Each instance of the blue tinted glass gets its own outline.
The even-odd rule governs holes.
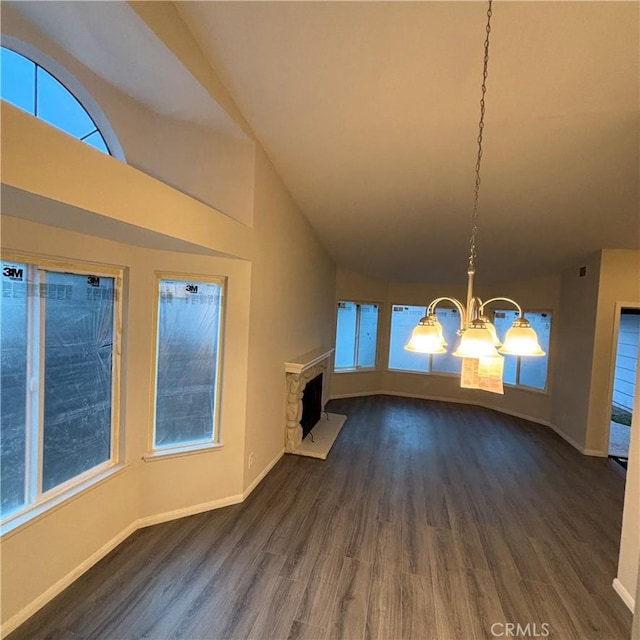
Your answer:
[[[360,304],[360,313],[358,339],[357,364],[360,367],[375,367],[376,361],[376,351],[378,316],[378,306],[369,304]]]
[[[357,320],[357,307],[355,303],[351,302],[339,302],[338,306],[337,317],[335,364],[336,369],[355,367],[355,347]]]
[[[108,460],[111,454],[111,398],[112,378],[114,286],[114,278],[48,272],[41,297],[45,299],[45,380],[44,393],[43,492]]]
[[[1,98],[34,115],[35,104],[34,100],[35,64],[22,56],[2,46],[1,53],[1,71],[0,80]]]
[[[429,355],[406,351],[404,347],[411,337],[413,330],[425,313],[425,307],[416,306],[392,305],[389,358],[389,368],[392,369],[421,372],[429,372]]]
[[[2,298],[0,308],[0,345],[1,361],[0,398],[2,409],[0,416],[0,444],[1,479],[0,487],[1,503],[0,514],[5,515],[20,508],[25,502],[26,445],[27,355],[27,265],[14,263],[2,262]]]
[[[87,144],[93,147],[106,154],[110,154],[108,148],[101,134],[97,131],[86,138],[83,141]]]
[[[526,312],[525,316],[529,321],[532,327],[536,332],[540,346],[546,355],[533,357],[521,357],[519,383],[526,386],[544,390],[546,386],[551,324],[551,313],[532,313]]]
[[[82,106],[77,100],[63,85],[41,67],[38,67],[37,117],[77,138],[83,137],[96,129],[95,124]]]

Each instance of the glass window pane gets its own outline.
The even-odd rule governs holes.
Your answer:
[[[494,313],[494,325],[496,328],[497,334],[501,342],[504,342],[506,333],[518,316],[518,312],[514,310],[496,310]],[[507,384],[516,385],[517,363],[517,356],[505,355],[504,360],[503,382]]]
[[[35,112],[35,64],[26,58],[2,46],[1,51],[0,86],[2,99],[7,101],[31,114]]]
[[[1,374],[0,385],[2,411],[0,415],[0,452],[1,474],[0,483],[1,505],[0,512],[3,516],[20,508],[25,502],[26,444],[27,338],[27,265],[2,262],[2,298],[0,308],[0,343],[1,349],[0,370]]]
[[[93,147],[106,154],[110,154],[108,148],[101,134],[97,130],[82,141]]]
[[[221,308],[222,287],[218,284],[187,281],[161,280],[159,295],[155,429],[155,447],[210,441],[214,438],[217,373],[217,362]]]
[[[337,319],[336,340],[335,361],[335,369],[348,368],[355,368],[355,347],[357,320],[357,305],[352,302],[338,302]]]
[[[96,129],[96,125],[76,98],[57,80],[42,68],[38,67],[37,117],[77,138],[83,137]]]
[[[436,308],[436,315],[443,329],[443,333],[448,346],[446,354],[441,354],[433,355],[432,364],[432,370],[439,372],[460,374],[462,362],[462,358],[452,355],[456,349],[460,339],[457,333],[460,327],[460,314],[456,309]]]
[[[376,349],[378,318],[378,306],[370,304],[360,304],[360,320],[358,342],[357,365],[360,367],[375,367],[376,361]]]
[[[94,467],[110,458],[111,444],[111,417],[114,293],[114,278],[48,272],[40,295],[45,301],[45,377],[44,402],[43,492]]]
[[[534,313],[526,312],[525,316],[529,321],[532,328],[536,331],[539,343],[546,355],[534,357],[520,357],[520,367],[519,384],[538,389],[545,390],[546,384],[551,324],[551,313],[547,312],[543,313]]]
[[[408,371],[423,372],[429,372],[429,355],[410,352],[404,349],[410,338],[413,330],[425,313],[425,307],[416,306],[392,305],[389,359],[389,368]]]

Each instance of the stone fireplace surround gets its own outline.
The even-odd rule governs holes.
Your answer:
[[[328,397],[330,360],[335,349],[320,348],[305,354],[285,363],[287,397],[285,439],[285,451],[292,453],[298,453],[295,449],[299,449],[302,442],[302,427],[300,423],[302,415],[302,400],[304,389],[307,383],[321,373],[323,374],[322,402],[322,412]]]

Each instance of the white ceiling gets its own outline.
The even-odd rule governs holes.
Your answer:
[[[291,193],[339,265],[383,279],[407,281],[452,281],[465,279],[472,203],[486,4],[478,2],[181,2],[175,5],[257,135]],[[489,70],[478,254],[478,278],[488,281],[550,273],[598,248],[640,248],[640,89],[639,2],[505,2],[494,3]]]

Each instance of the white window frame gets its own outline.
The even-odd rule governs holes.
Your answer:
[[[222,448],[221,410],[224,350],[227,286],[227,278],[223,276],[216,276],[201,274],[161,271],[155,271],[154,276],[154,294],[151,371],[152,391],[150,395],[149,423],[147,448],[148,452],[143,458],[146,462],[203,452]],[[175,280],[187,283],[194,282],[220,285],[221,289],[220,304],[220,318],[217,337],[218,343],[216,367],[216,382],[212,436],[209,440],[193,443],[175,444],[159,447],[155,447],[157,382],[158,372],[158,352],[160,297],[160,284],[161,280]]]
[[[551,358],[551,339],[553,328],[553,319],[554,315],[553,310],[547,309],[538,309],[522,308],[522,316],[526,319],[528,314],[548,314],[551,320],[551,327],[549,341],[549,347],[546,354],[547,361],[547,365],[545,377],[545,386],[543,390],[539,388],[526,385],[520,383],[520,371],[522,358],[528,356],[512,356],[516,358],[516,383],[511,383],[504,381],[503,384],[508,387],[514,389],[525,390],[534,393],[548,395],[549,383],[549,377]],[[491,310],[493,322],[495,326],[495,312],[513,312],[513,309],[495,308]]]
[[[357,305],[356,320],[356,327],[354,347],[354,358],[355,366],[351,367],[347,367],[335,368],[335,353],[334,356],[334,372],[339,374],[342,373],[349,373],[363,371],[375,371],[378,367],[378,358],[379,354],[378,345],[379,339],[380,317],[383,305],[381,303],[372,301],[364,301],[340,299],[337,303],[336,312],[336,319],[335,323],[336,329],[336,344],[337,342],[337,330],[338,326],[337,317],[337,311],[341,303],[348,303]],[[377,307],[378,312],[377,316],[376,333],[376,349],[375,353],[374,364],[370,366],[358,365],[358,351],[360,335],[361,309],[361,305],[369,305]]]
[[[33,281],[38,287],[41,283],[41,271],[114,278],[114,285],[111,408],[110,459],[46,491],[42,491],[44,420],[44,352],[46,301],[36,304],[34,296],[27,296],[27,329],[29,336],[27,344],[27,366],[26,445],[25,488],[26,505],[6,516],[1,521],[0,532],[4,534],[18,527],[54,507],[99,483],[122,468],[120,400],[120,375],[121,365],[123,270],[119,268],[86,262],[60,260],[13,252],[7,252],[0,255],[1,261],[27,264],[28,280],[35,275]],[[35,383],[38,392],[29,392],[30,387]]]

